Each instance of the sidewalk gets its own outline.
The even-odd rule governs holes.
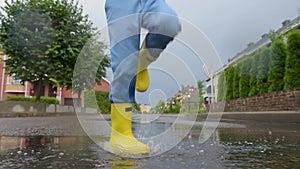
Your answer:
[[[222,121],[231,119],[234,120],[249,120],[265,122],[270,122],[270,123],[274,122],[279,123],[277,122],[290,123],[300,123],[300,112],[292,111],[267,111],[263,112],[225,112],[221,113],[222,115]],[[203,119],[202,120],[207,118],[207,114],[199,114],[197,118],[197,120]],[[219,113],[214,113],[217,114],[221,114]]]

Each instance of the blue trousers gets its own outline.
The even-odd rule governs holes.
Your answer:
[[[166,4],[165,0],[106,0],[105,8],[110,38],[110,46],[111,62],[113,74],[113,80],[110,87],[110,101],[113,103],[129,103],[135,102],[135,84],[138,65],[138,61],[140,46],[140,36],[141,28],[147,29],[148,33],[145,40],[147,46],[146,46],[154,57],[158,57],[160,53],[164,50],[169,42],[171,42],[181,29],[181,26],[178,18],[175,12]]]

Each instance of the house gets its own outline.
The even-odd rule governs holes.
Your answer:
[[[182,108],[185,108],[193,104],[198,104],[199,102],[199,91],[197,87],[191,86],[185,86],[173,96],[174,97],[168,99],[166,103],[166,107],[170,107],[171,104],[175,105],[175,102],[180,103],[180,106],[181,104]]]
[[[16,77],[7,75],[5,69],[5,64],[2,60],[6,60],[8,56],[6,55],[0,50],[0,101],[4,101],[7,98],[11,96],[17,96],[30,97],[35,96],[36,90],[36,84],[32,84],[26,81],[24,85],[19,82],[22,82]],[[73,105],[73,99],[77,100],[77,94],[72,92],[71,90],[67,90],[65,86],[64,88],[59,87],[55,87],[50,84],[44,86],[44,91],[43,96],[50,97],[55,97],[59,100],[62,105]],[[103,78],[102,77],[101,84],[102,85],[95,85],[94,89],[108,92],[110,87],[110,83],[107,79]],[[83,106],[83,94],[81,97],[82,104]]]

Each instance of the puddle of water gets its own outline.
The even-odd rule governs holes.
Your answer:
[[[287,124],[253,123],[253,122],[247,124],[246,128],[240,129],[235,128],[235,129],[226,128],[218,129],[218,133],[220,142],[219,143],[224,146],[223,164],[225,167],[232,168],[300,168],[300,124]]]
[[[103,166],[108,163],[103,159],[98,158],[96,153],[95,155],[90,149],[93,144],[93,142],[86,137],[62,137],[37,136],[33,137],[0,137],[0,141],[1,145],[0,150],[0,169],[13,168],[60,168],[76,166],[89,168],[97,166]]]
[[[202,126],[194,126],[191,131],[185,139],[171,150],[163,154],[149,158],[135,159],[122,158],[103,150],[87,137],[63,137],[45,136],[23,137],[0,137],[0,169],[23,168],[21,169],[44,168],[58,168],[123,168],[127,169],[134,168],[223,168],[300,168],[300,124],[285,124],[253,123],[245,122],[244,128],[219,128],[209,140],[201,145],[198,140]],[[171,125],[164,123],[153,123],[146,127],[152,131],[142,134],[149,135],[154,135],[160,133]],[[135,125],[135,132],[140,132],[145,128]]]

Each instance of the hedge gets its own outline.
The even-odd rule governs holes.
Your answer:
[[[111,108],[111,104],[109,100],[109,92],[100,91],[94,90],[84,91],[84,103],[85,107],[98,109],[103,114],[110,114]]]
[[[284,79],[283,81],[285,74],[285,63],[287,54],[286,49],[286,47],[283,41],[279,40],[277,40],[272,44],[271,49],[271,57],[270,68],[269,73],[268,80],[270,84],[268,91],[271,92],[283,90],[284,86]]]
[[[220,89],[218,95],[218,101],[224,101],[223,99],[226,95],[226,100],[229,100],[262,94],[286,89],[290,89],[300,87],[300,31],[297,30],[290,33],[287,38],[287,44],[280,37],[272,42],[271,47],[266,46],[261,48],[254,53],[248,56],[233,65],[229,66],[222,74],[221,72],[218,82],[218,89]],[[222,87],[226,86],[225,91]],[[224,83],[226,80],[226,85]]]
[[[11,96],[7,98],[6,101],[16,101],[31,102],[36,102],[36,98],[34,97],[31,98],[19,96]],[[57,98],[49,97],[41,97],[40,102],[40,103],[55,104],[59,104],[59,100],[55,99]]]
[[[291,33],[288,39],[287,44],[287,51],[288,53],[286,61],[285,76],[284,80],[285,84],[284,88],[286,89],[297,88],[295,87],[300,87],[300,31],[296,31],[296,32]]]

